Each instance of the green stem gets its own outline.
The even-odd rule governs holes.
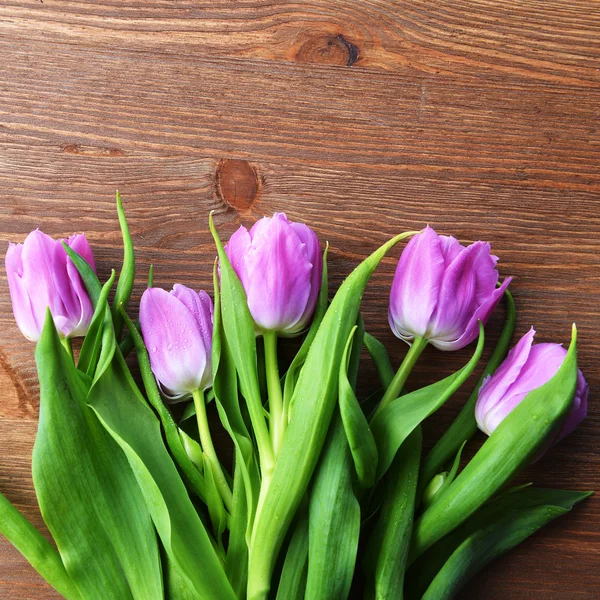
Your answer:
[[[73,359],[73,355],[72,344],[71,338],[66,338],[66,337],[60,339],[62,345],[65,349],[71,358],[72,359]]]
[[[427,338],[416,337],[409,349],[402,363],[394,376],[385,393],[373,417],[380,413],[382,409],[393,400],[400,396],[401,391],[406,381],[416,362],[428,343]]]
[[[201,445],[204,452],[209,459],[212,465],[216,483],[226,508],[231,514],[233,497],[232,492],[223,471],[215,450],[209,428],[207,417],[204,394],[202,390],[197,390],[192,393],[196,411],[196,415]]]
[[[284,413],[283,398],[278,368],[277,351],[277,334],[273,331],[267,331],[263,333],[265,357],[266,376],[270,414],[270,431],[275,457],[276,457],[279,451],[285,431],[287,417]]]

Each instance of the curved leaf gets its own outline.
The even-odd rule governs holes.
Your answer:
[[[573,325],[573,335],[567,356],[558,371],[550,381],[529,393],[504,419],[439,500],[424,513],[416,524],[411,553],[413,560],[466,519],[505,484],[517,472],[526,465],[564,419],[571,405],[575,390],[577,377],[576,342],[576,329]]]
[[[438,382],[399,397],[391,402],[375,415],[371,422],[371,429],[377,445],[379,458],[377,472],[377,480],[383,476],[391,464],[398,449],[411,432],[425,419],[442,406],[459,388],[466,380],[477,364],[483,350],[484,340],[483,328],[480,323],[480,333],[478,343],[472,358],[462,369]]]
[[[339,406],[341,418],[354,463],[359,483],[364,487],[371,487],[375,481],[378,456],[376,444],[367,420],[359,404],[354,391],[348,379],[347,369],[349,358],[349,351],[356,328],[355,326],[350,335],[344,351],[339,377]]]

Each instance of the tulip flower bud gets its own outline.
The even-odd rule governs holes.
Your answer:
[[[443,350],[461,349],[478,336],[478,320],[485,324],[502,296],[512,278],[505,279],[501,286],[497,287],[499,275],[496,266],[498,258],[490,254],[490,244],[480,241],[465,247],[451,236],[439,236],[430,226],[412,238],[405,248],[398,263],[391,290],[389,309],[389,323],[394,334],[410,344],[415,337],[426,339],[437,348]]]
[[[18,326],[25,337],[31,341],[38,341],[45,322],[46,312],[49,308],[59,335],[66,338],[85,336],[93,315],[93,308],[86,289],[76,268],[66,253],[62,244],[63,240],[55,240],[38,230],[34,230],[28,235],[23,244],[9,244],[5,259],[5,263],[14,315]],[[86,260],[95,271],[95,265],[91,249],[84,234],[75,234],[68,239],[66,243]]]
[[[429,507],[434,501],[439,493],[442,489],[448,477],[449,472],[445,471],[435,475],[430,481],[423,491],[422,503],[422,507],[425,508]]]
[[[494,374],[485,379],[480,389],[475,410],[475,415],[479,428],[489,436],[504,418],[524,399],[528,393],[549,381],[556,373],[567,355],[567,350],[557,343],[544,343],[533,345],[535,332],[532,327],[509,353],[507,357]],[[589,387],[579,369],[576,389],[571,410],[561,428],[552,442],[556,443],[574,430],[587,415],[587,400]]]
[[[228,257],[246,292],[249,310],[259,331],[274,331],[282,335],[291,335],[301,332],[308,324],[314,311],[321,283],[322,261],[318,238],[307,225],[289,221],[284,213],[275,213],[272,218],[266,217],[257,221],[249,231],[243,226],[233,234],[225,248]]]
[[[145,344],[148,350],[152,370],[161,389],[167,398],[174,401],[183,399],[198,390],[204,390],[212,385],[212,362],[211,357],[213,317],[213,306],[210,297],[203,291],[198,292],[177,283],[171,292],[158,288],[148,288],[142,296],[140,304],[140,323]]]

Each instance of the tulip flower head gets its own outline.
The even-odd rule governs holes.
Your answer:
[[[512,278],[505,279],[501,286],[497,287],[499,275],[496,266],[498,258],[492,255],[488,243],[479,241],[465,247],[452,236],[440,236],[429,226],[420,233],[412,238],[403,251],[397,266],[390,294],[389,315],[390,327],[396,336],[410,344],[416,337],[426,339],[437,348],[443,350],[461,349],[478,336],[478,320],[485,324],[502,296]]]
[[[489,436],[509,413],[525,398],[528,393],[548,382],[556,373],[567,355],[567,350],[559,344],[549,343],[533,344],[535,332],[532,327],[509,353],[507,357],[494,374],[485,379],[479,391],[475,414],[479,428]],[[573,431],[587,415],[587,402],[589,387],[579,369],[573,405],[562,427],[553,441],[557,442]]]
[[[321,283],[322,261],[318,238],[307,225],[289,221],[284,213],[275,213],[272,218],[266,217],[256,222],[250,230],[242,226],[231,237],[225,248],[228,257],[246,292],[249,310],[259,331],[275,331],[281,335],[293,335],[302,331],[308,324],[314,311]]]
[[[212,348],[213,304],[207,293],[203,291],[198,292],[177,283],[170,292],[159,288],[148,288],[142,296],[140,304],[140,323],[145,344],[148,349],[152,370],[161,389],[166,397],[174,401],[184,399],[197,390],[204,390],[212,385],[212,365],[211,354]]]
[[[38,229],[30,233],[22,244],[9,244],[5,259],[5,263],[14,315],[18,326],[25,337],[31,341],[39,341],[44,324],[48,307],[49,308],[59,335],[66,338],[85,336],[93,315],[93,308],[86,289],[76,267],[68,256],[62,244],[63,240],[55,240]],[[95,271],[95,266],[92,251],[84,234],[75,234],[65,242],[86,260]]]

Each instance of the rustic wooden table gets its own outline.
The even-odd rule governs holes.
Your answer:
[[[223,234],[277,210],[309,223],[331,246],[332,291],[360,259],[394,233],[428,223],[463,240],[490,239],[504,275],[515,276],[512,288],[518,307],[518,335],[534,323],[540,340],[567,342],[573,319],[580,329],[580,364],[591,386],[589,417],[582,426],[523,476],[541,485],[600,490],[599,418],[600,360],[598,333],[600,282],[600,6],[593,0],[516,1],[504,0],[371,0],[273,2],[264,0],[104,0],[4,0],[0,6],[0,229],[2,250],[37,226],[57,237],[84,230],[93,244],[101,278],[119,263],[119,237],[114,207],[115,188],[124,195],[142,272],[154,262],[159,286],[179,282],[208,287],[214,251],[206,224],[211,209]],[[600,597],[600,500],[592,498],[480,574],[460,597],[472,599],[591,599]],[[0,490],[38,526],[42,526],[31,481],[30,456],[36,430],[38,403],[32,345],[23,340],[13,322],[5,272],[0,274]],[[58,598],[5,540],[0,540],[0,597],[15,600]],[[365,316],[368,328],[384,340],[396,362],[407,349],[387,331],[387,296],[395,259],[389,258],[375,276],[367,294]],[[444,355],[428,351],[429,366],[418,368],[411,386],[446,374],[463,362],[467,351]],[[425,431],[429,445],[457,411],[465,395],[457,395],[433,418]],[[374,373],[367,367],[363,387],[373,385]]]

